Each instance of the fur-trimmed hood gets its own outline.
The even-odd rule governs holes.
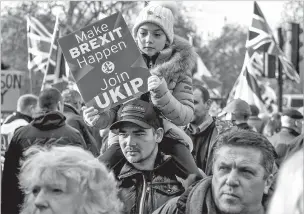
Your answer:
[[[189,42],[181,37],[175,35],[173,43],[167,48],[161,51],[157,59],[156,58],[155,66],[150,70],[151,74],[159,76],[164,77],[168,85],[168,88],[171,89],[170,84],[172,82],[176,82],[180,75],[192,76],[192,70],[195,65],[197,57],[197,53],[195,52],[193,47],[189,43]]]

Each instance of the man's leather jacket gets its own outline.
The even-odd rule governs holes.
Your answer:
[[[180,195],[184,192],[184,188],[181,183],[177,180],[177,176],[180,172],[179,169],[170,156],[166,156],[161,153],[158,153],[155,164],[155,168],[151,171],[141,171],[133,167],[134,166],[124,159],[122,160],[112,168],[117,179],[121,190],[121,194],[125,205],[125,213],[132,214],[149,214],[151,213],[170,199]]]

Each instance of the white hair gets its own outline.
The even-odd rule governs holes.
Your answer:
[[[35,206],[34,203],[35,198],[32,191],[37,182],[56,184],[60,186],[65,186],[69,183],[74,183],[73,189],[74,188],[83,195],[82,203],[78,212],[80,214],[90,214],[94,213],[107,214],[116,214],[121,213],[123,205],[118,196],[118,192],[117,183],[113,174],[106,168],[104,164],[98,161],[90,152],[86,151],[79,147],[73,146],[54,146],[49,148],[34,146],[28,149],[25,153],[26,158],[22,165],[19,179],[21,188],[25,194],[25,200],[23,205],[21,214],[32,214]]]

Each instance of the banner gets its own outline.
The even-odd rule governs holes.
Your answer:
[[[121,13],[116,13],[63,37],[58,40],[60,46],[81,94],[87,106],[92,106],[102,112],[132,99],[148,91],[147,86],[147,80],[150,75],[149,71],[128,28],[126,23],[123,18]]]
[[[1,111],[3,112],[7,111],[11,112],[16,111],[17,105],[17,101],[21,94],[21,90],[22,84],[24,81],[24,77],[23,75],[24,73],[20,71],[10,70],[2,70],[1,73]]]

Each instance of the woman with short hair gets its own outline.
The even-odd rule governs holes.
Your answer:
[[[21,210],[21,214],[34,214],[38,213],[59,214],[90,214],[94,213],[107,214],[117,214],[121,213],[122,207],[122,203],[118,197],[118,193],[117,184],[112,173],[89,152],[79,147],[73,146],[53,146],[48,148],[44,147],[33,146],[25,152],[26,158],[22,165],[19,178],[21,187],[25,195],[25,199]]]

